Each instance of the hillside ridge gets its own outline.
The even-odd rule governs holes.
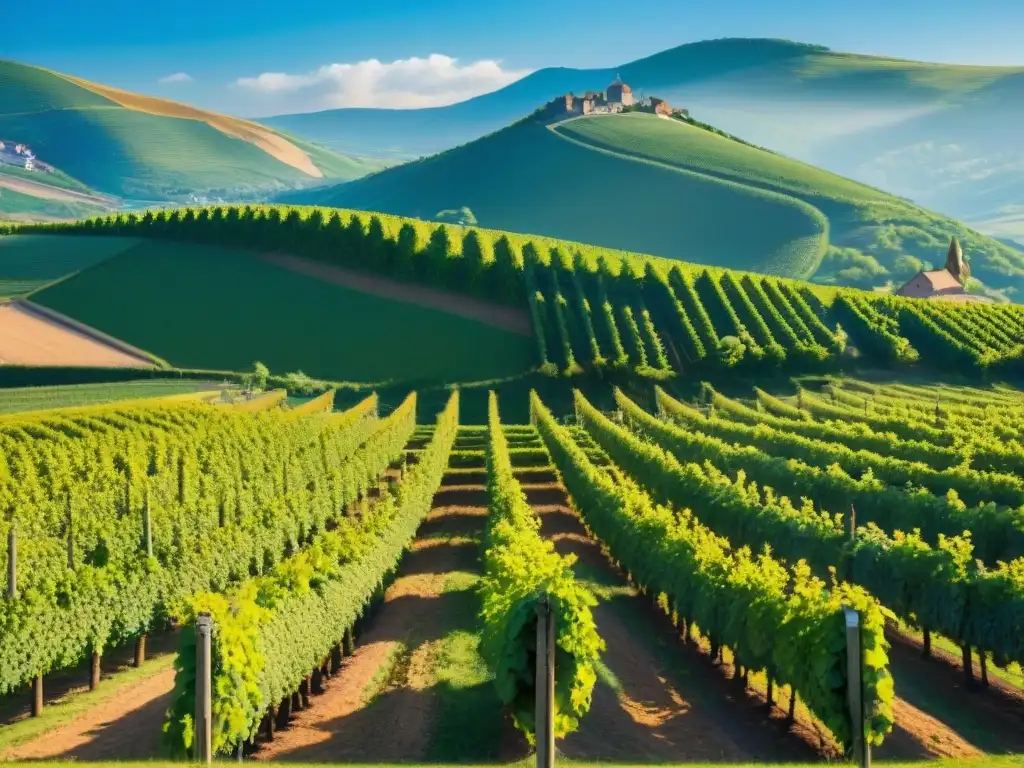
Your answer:
[[[0,137],[29,145],[38,161],[37,175],[54,170],[68,184],[81,186],[106,195],[133,201],[192,201],[201,197],[243,200],[324,181],[350,179],[385,165],[380,161],[341,155],[307,140],[253,122],[153,96],[135,93],[42,67],[0,59]]]
[[[359,208],[435,220],[442,212],[467,209],[480,226],[535,234],[732,268],[803,278],[827,284],[892,289],[941,259],[950,237],[958,237],[971,260],[974,275],[994,298],[1019,284],[1024,271],[1022,254],[963,225],[880,190],[778,153],[770,152],[683,121],[637,112],[552,119],[548,112],[539,111],[476,141],[347,183],[279,196],[282,202]],[[729,227],[726,222],[743,220],[749,227]]]

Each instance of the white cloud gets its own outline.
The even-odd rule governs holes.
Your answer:
[[[236,82],[238,86],[273,100],[286,98],[296,106],[300,103],[304,109],[327,109],[343,107],[373,107],[416,108],[447,105],[500,88],[528,74],[529,70],[503,69],[499,61],[482,60],[462,65],[454,58],[440,54],[432,54],[425,58],[415,57],[384,63],[374,58],[354,63],[336,63],[323,66],[314,71],[301,74],[266,72],[254,77],[239,78]]]
[[[188,74],[184,72],[178,72],[159,79],[159,83],[166,84],[189,82],[193,81],[193,78]]]

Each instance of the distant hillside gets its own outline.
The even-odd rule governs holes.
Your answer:
[[[695,115],[751,141],[914,200],[930,208],[985,227],[985,231],[1024,238],[1024,181],[1024,147],[1016,136],[1024,119],[1024,69],[934,64],[834,52],[819,46],[767,39],[724,39],[688,44],[608,69],[582,70],[559,68],[543,69],[500,90],[447,107],[415,110],[341,109],[303,115],[285,115],[260,120],[343,151],[399,158],[429,155],[485,135],[530,113],[537,105],[562,92],[605,88],[617,73],[638,92],[664,97],[691,109]],[[1006,206],[1017,206],[1015,218],[1006,220]]]
[[[357,177],[382,166],[380,161],[347,157],[256,124],[161,99],[136,94],[19,63],[0,60],[0,139],[28,144],[38,158],[88,188],[122,198],[150,201],[186,199],[191,195],[238,198]],[[50,174],[36,173],[39,182],[54,182]]]
[[[434,219],[440,212],[467,207],[481,226],[527,232],[716,265],[868,288],[908,278],[927,262],[941,262],[950,236],[960,237],[977,277],[996,289],[1018,284],[1001,273],[1003,263],[1024,267],[1022,254],[944,217],[938,216],[890,195],[789,158],[752,147],[679,121],[637,113],[572,119],[550,126],[531,119],[437,156],[388,170],[351,183],[285,196],[287,201],[367,209]]]

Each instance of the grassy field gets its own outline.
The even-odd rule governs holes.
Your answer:
[[[88,186],[58,170],[48,172],[37,170],[30,171],[15,165],[4,164],[0,166],[0,174],[42,183],[55,187],[89,194],[91,191]]]
[[[315,378],[360,382],[411,380],[473,381],[514,375],[534,366],[533,338],[507,333],[458,316],[357,292],[263,262],[250,254],[194,245],[147,242],[32,296],[37,302],[155,354],[179,367],[243,370],[259,359],[276,372],[302,371]]]
[[[121,197],[147,200],[172,199],[192,193],[252,194],[318,182],[324,179],[351,179],[380,167],[380,162],[350,158],[303,142],[302,148],[273,131],[236,118],[225,117],[164,100],[132,94],[23,64],[0,60],[0,138],[27,141],[39,158],[92,188]]]
[[[0,389],[0,413],[22,412],[83,405],[89,405],[140,398],[159,397],[216,389],[220,386],[217,382],[174,379],[154,379],[126,382]]]
[[[31,235],[20,235],[16,237],[0,237],[0,299],[26,294],[48,283],[107,259],[136,245],[139,241],[133,238],[77,238]],[[8,194],[4,191],[0,200]]]
[[[107,208],[80,203],[45,199],[0,187],[0,221],[9,220],[30,222],[82,218],[104,214],[108,212]]]
[[[537,122],[523,122],[446,153],[339,186],[285,195],[285,200],[346,206],[428,218],[453,208],[468,207],[481,226],[546,235],[695,262],[866,288],[901,284],[922,268],[943,263],[950,236],[959,237],[976,276],[996,290],[1017,286],[1016,264],[1024,265],[1022,254],[953,220],[928,211],[886,193],[792,159],[746,145],[681,122],[635,113],[574,119],[548,128]]]
[[[610,151],[659,162],[764,189],[803,196],[855,201],[893,200],[890,195],[810,165],[720,136],[682,121],[659,118],[643,113],[628,113],[610,118],[606,116],[569,120],[552,127],[556,133]]]
[[[436,157],[388,170],[352,184],[296,195],[294,199],[317,204],[346,206],[432,219],[440,211],[466,206],[482,226],[541,235],[729,267],[802,276],[823,250],[824,220],[814,209],[799,201],[713,178],[595,150],[561,138],[539,123],[526,122]],[[764,224],[760,228],[721,226],[723,214]]]

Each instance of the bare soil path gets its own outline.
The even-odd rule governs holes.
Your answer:
[[[17,303],[0,304],[0,363],[10,363],[26,365],[56,365],[112,367],[153,367],[152,362],[114,348],[69,327],[38,314]]]
[[[811,761],[821,759],[810,738],[788,733],[746,694],[733,686],[694,647],[681,645],[668,622],[660,620],[648,603],[611,564],[570,507],[566,492],[553,471],[543,475],[531,470],[523,488],[542,523],[542,532],[562,554],[577,555],[576,576],[591,582],[601,603],[593,610],[599,631],[608,646],[601,660],[606,668],[595,688],[591,711],[582,721],[579,730],[559,743],[559,751],[569,759],[626,762],[700,762]]]
[[[957,660],[950,658],[926,660],[920,656],[920,647],[905,635],[891,634],[890,669],[893,675],[897,697],[894,703],[895,725],[882,746],[872,751],[879,759],[902,760],[925,760],[939,758],[968,758],[991,754],[1016,754],[1024,751],[1024,700],[1020,691],[994,679],[990,689],[966,691],[962,669],[957,669]],[[790,729],[810,744],[817,744],[827,753],[839,749],[816,720],[798,707],[796,721]],[[764,683],[753,679],[744,696],[751,702],[767,703]],[[776,692],[773,719],[789,706],[788,687]],[[692,646],[680,647],[670,624],[662,615],[656,614],[655,619],[665,625],[679,652],[691,653]],[[726,653],[726,662],[718,674],[734,675],[730,655]],[[585,535],[586,531],[575,512],[565,509]],[[933,649],[936,656],[949,655],[938,649]]]
[[[967,688],[962,669],[962,662],[941,649],[933,648],[933,659],[922,658],[920,643],[905,635],[893,633],[889,637],[891,645],[889,652],[890,664],[898,694],[896,728],[878,753],[880,757],[897,756],[887,750],[903,742],[908,728],[927,748],[920,756],[964,757],[987,753],[1024,753],[1024,692],[992,677],[989,689]],[[980,669],[975,665],[976,676],[980,676]]]
[[[416,305],[468,318],[516,334],[529,337],[533,332],[528,313],[524,310],[475,299],[466,295],[393,280],[376,275],[342,268],[302,258],[280,254],[263,254],[262,259],[278,266],[337,285],[386,298]]]
[[[45,183],[6,174],[0,173],[0,187],[16,192],[37,198],[58,201],[83,203],[97,205],[112,205],[115,201],[111,198],[103,197],[54,186]]]
[[[169,705],[174,682],[174,669],[168,668],[134,683],[67,723],[22,746],[11,749],[3,757],[10,760],[75,759],[95,761],[102,760],[139,760],[159,756],[161,731],[166,711]]]
[[[477,600],[474,588],[481,536],[486,522],[486,492],[481,471],[449,470],[432,506],[381,605],[339,672],[325,683],[325,693],[313,697],[310,708],[294,714],[288,729],[279,731],[272,742],[261,743],[254,759],[303,762],[410,762],[496,759],[508,754],[520,758],[526,749],[509,733],[490,683],[462,687],[445,678],[467,641],[471,641],[477,624]]]
[[[593,709],[577,731],[561,747],[567,756],[581,759],[640,760],[761,761],[820,759],[836,750],[811,718],[798,717],[791,727],[786,724],[783,709],[788,706],[788,688],[776,696],[776,706],[768,717],[763,690],[740,690],[725,677],[732,674],[731,665],[714,668],[703,650],[681,644],[671,623],[651,607],[648,599],[639,595],[603,554],[573,510],[554,472],[549,478],[532,477],[536,482],[523,487],[541,519],[544,533],[554,541],[558,551],[578,556],[577,574],[593,581],[599,594],[614,585],[613,597],[603,600],[594,613],[601,634],[609,645],[603,660],[621,688],[618,693],[603,680],[595,690]],[[907,657],[906,648],[896,645],[892,654],[894,676],[901,696],[895,704],[896,726],[875,756],[890,759],[921,759],[980,756],[986,752],[1020,752],[1024,728],[1012,712],[992,712],[990,721],[985,710],[966,716],[959,715],[950,694],[955,689],[929,676],[929,662]],[[961,730],[965,720],[977,727]],[[985,723],[992,723],[993,732],[985,733]]]
[[[60,700],[88,691],[91,660],[86,660],[74,667],[47,674],[44,679],[44,707],[49,707]],[[122,645],[105,650],[101,664],[102,673],[101,688],[109,682],[116,682],[118,673],[132,669],[136,642],[130,641]],[[32,692],[29,685],[24,688],[0,697],[0,727],[13,724],[28,718],[32,699]],[[174,630],[149,633],[147,639],[146,660],[162,658],[177,653],[180,642],[179,633]]]

